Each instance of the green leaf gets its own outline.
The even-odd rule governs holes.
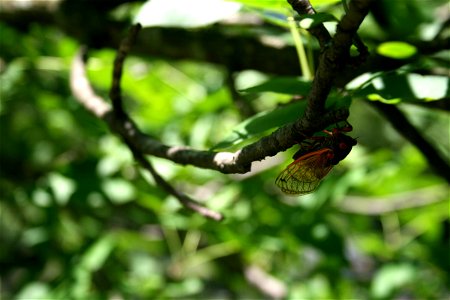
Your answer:
[[[294,121],[298,119],[304,112],[308,101],[298,101],[277,108],[271,111],[262,112],[244,121],[235,127],[230,135],[211,149],[212,150],[227,148],[241,143],[270,130]],[[346,107],[349,107],[351,103],[351,99],[349,96],[343,97],[339,95],[330,95],[325,106],[328,110]]]
[[[244,121],[235,127],[230,135],[211,149],[212,150],[227,148],[242,142],[271,129],[293,121],[299,117],[305,110],[307,102],[305,101],[300,101],[274,109],[276,110],[262,112]]]
[[[15,299],[48,299],[50,294],[51,289],[50,288],[48,284],[34,281],[28,284],[21,289],[19,293],[15,295]]]
[[[102,265],[103,265],[115,246],[115,240],[112,235],[108,235],[101,238],[94,243],[85,253],[82,258],[81,262],[81,266],[88,270],[92,272],[99,270]]]
[[[372,283],[371,291],[373,297],[378,298],[384,298],[388,297],[398,288],[408,283],[412,283],[415,276],[416,271],[411,265],[405,264],[389,264],[381,268],[376,275]]]
[[[404,42],[392,41],[390,42],[381,43],[377,48],[377,53],[381,55],[395,59],[407,59],[413,56],[417,53],[417,51],[416,47],[410,44]]]
[[[264,20],[277,26],[288,28],[289,28],[288,22],[287,21],[288,17],[285,13],[289,11],[284,8],[279,11],[279,12],[275,10],[264,10],[254,9],[255,13],[262,17]]]
[[[135,194],[135,187],[129,182],[123,179],[116,178],[110,179],[105,180],[102,184],[102,189],[105,194],[109,197],[111,201],[117,204],[124,203],[130,201],[134,198]]]
[[[363,97],[373,101],[379,101],[390,104],[396,104],[402,101],[407,102],[412,102],[431,101],[441,99],[446,97],[450,97],[450,79],[444,76],[428,75],[423,75],[411,73],[402,74],[398,73],[386,73],[374,77],[364,74],[347,85],[348,90],[355,89],[355,96]],[[360,80],[364,78],[369,80]]]
[[[297,77],[276,77],[255,86],[241,90],[241,92],[248,93],[273,92],[283,94],[300,95],[304,95],[308,94],[311,88],[311,82],[302,79]]]
[[[300,19],[299,24],[301,28],[308,29],[314,27],[321,24],[325,22],[336,22],[339,20],[331,14],[327,13],[317,13],[313,15],[309,15],[301,16]]]
[[[228,2],[220,0],[192,0],[188,1],[182,0],[152,0],[145,3],[135,18],[135,22],[140,24],[144,27],[156,26],[169,27],[183,27],[188,28],[205,26],[215,23],[232,15],[240,10],[241,5],[237,3]]]
[[[237,2],[247,6],[250,6],[256,8],[260,8],[267,9],[276,10],[282,7],[283,8],[287,8],[289,7],[286,1],[284,0],[267,0],[263,1],[259,0],[229,0],[229,2]]]
[[[52,189],[55,196],[56,201],[61,205],[66,205],[69,200],[71,196],[76,190],[76,182],[72,179],[64,176],[58,173],[50,173],[48,177],[49,184]]]
[[[342,0],[312,0],[310,1],[313,6],[330,5],[334,4],[341,1]]]

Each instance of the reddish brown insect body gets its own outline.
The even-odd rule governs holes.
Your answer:
[[[283,170],[276,179],[275,183],[284,193],[294,195],[303,195],[313,192],[318,186],[321,180],[328,174],[331,169],[349,154],[353,146],[357,144],[356,140],[342,133],[351,131],[351,127],[340,128],[342,129],[335,128],[332,132],[325,130],[324,132],[329,136],[321,137],[314,137],[302,142],[300,150],[293,155],[294,161]]]

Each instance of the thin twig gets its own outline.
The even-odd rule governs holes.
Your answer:
[[[360,54],[356,57],[351,57],[351,62],[354,67],[358,66],[364,62],[367,58],[369,54],[368,48],[367,47],[362,41],[359,35],[356,33],[353,40],[353,43],[356,47],[359,53]],[[344,8],[345,13],[348,13],[349,11],[347,3],[347,0],[341,0],[342,4]]]
[[[254,286],[259,290],[265,295],[272,299],[284,299],[287,294],[287,287],[285,283],[281,280],[267,273],[257,265],[250,265],[244,269],[244,274],[248,282]]]
[[[308,31],[315,37],[316,37],[319,42],[321,49],[325,48],[330,41],[331,37],[329,33],[322,23],[320,25],[309,28]],[[312,15],[316,13],[314,9],[308,0],[287,0],[293,9],[300,15]]]
[[[198,213],[203,216],[214,220],[219,221],[223,219],[223,215],[208,208],[193,200],[186,195],[180,192],[171,185],[159,175],[153,167],[151,163],[138,151],[134,149],[132,145],[128,145],[133,154],[134,158],[139,162],[139,164],[151,174],[158,186],[168,193],[174,196],[183,206],[192,210]]]
[[[109,95],[114,109],[114,112],[119,115],[123,114],[124,112],[122,101],[121,90],[121,86],[120,82],[122,76],[123,64],[127,55],[135,41],[137,35],[141,28],[141,26],[139,23],[131,27],[129,33],[126,37],[121,43],[118,50],[114,61],[113,78]]]

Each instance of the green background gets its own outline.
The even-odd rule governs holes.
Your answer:
[[[151,159],[159,173],[176,187],[207,206],[224,214],[225,221],[215,222],[182,208],[178,202],[155,185],[152,178],[137,166],[125,145],[108,131],[107,126],[85,111],[72,96],[68,84],[71,61],[80,43],[59,26],[33,22],[24,29],[10,22],[0,22],[0,70],[1,86],[0,129],[1,251],[2,299],[272,299],[443,299],[449,296],[449,196],[447,183],[430,168],[425,157],[399,134],[371,105],[370,101],[393,102],[448,161],[449,120],[447,111],[427,108],[426,104],[448,96],[448,78],[438,71],[448,70],[449,61],[448,50],[432,53],[411,52],[409,41],[427,41],[425,26],[438,28],[443,21],[433,15],[446,1],[381,1],[382,15],[370,14],[359,33],[373,55],[381,45],[380,55],[408,61],[388,72],[372,73],[378,79],[392,84],[380,85],[373,80],[351,92],[350,120],[359,145],[326,178],[315,193],[300,197],[283,196],[274,184],[275,177],[290,161],[294,148],[258,165],[252,173],[243,175],[226,175],[213,171],[178,165],[162,159]],[[300,110],[289,109],[273,116],[274,108],[289,101],[291,78],[242,92],[245,101],[249,101],[261,119],[257,123],[242,117],[231,99],[225,67],[190,60],[177,61],[151,57],[132,56],[127,59],[122,86],[127,110],[142,130],[170,145],[187,145],[200,150],[209,149],[217,145],[239,147],[274,129]],[[115,49],[91,49],[87,73],[98,93],[106,97],[110,85]],[[260,17],[267,17],[267,8],[280,14],[291,14],[285,1],[239,1],[248,4],[243,9]],[[239,90],[244,90],[270,79],[274,75],[248,70],[235,74]],[[420,95],[400,84],[417,75],[430,76],[410,86],[427,82],[431,94]],[[317,1],[320,10],[340,17],[343,11],[338,1]],[[112,17],[123,20],[139,11],[140,3],[114,10]],[[264,26],[274,26],[270,14]],[[402,41],[406,44],[382,44],[389,41]],[[241,140],[232,139],[236,131]],[[250,34],[239,30],[235,34]]]

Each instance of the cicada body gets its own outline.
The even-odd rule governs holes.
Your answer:
[[[357,143],[355,139],[344,134],[343,132],[351,131],[351,127],[346,127],[342,129],[335,128],[333,131],[323,131],[328,135],[324,137],[313,137],[302,143],[299,151],[293,156],[294,161],[283,170],[276,179],[275,183],[284,193],[294,195],[302,195],[310,193],[316,190],[321,180],[328,174],[331,169],[349,154],[353,146]]]

